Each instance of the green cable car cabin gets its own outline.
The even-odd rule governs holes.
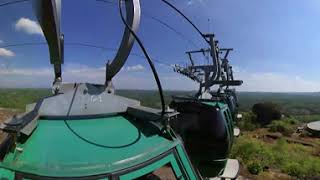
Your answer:
[[[89,84],[78,84],[75,89],[59,95],[43,99],[38,115],[34,115],[34,108],[21,117],[16,117],[6,124],[6,132],[15,132],[19,127],[19,134],[9,134],[1,148],[2,158],[0,165],[0,178],[5,179],[19,179],[23,180],[32,179],[137,179],[150,179],[152,174],[156,175],[159,170],[157,177],[161,177],[161,167],[164,175],[180,179],[199,179],[199,178],[186,153],[182,141],[172,132],[164,132],[155,125],[160,116],[158,110],[148,108],[140,106],[138,101],[131,100],[105,92],[96,95],[91,95],[103,87]],[[88,103],[86,111],[95,112],[91,114],[81,115],[78,109],[83,105],[75,101],[68,116],[57,116],[63,113],[65,107],[54,107],[62,112],[54,112],[47,107],[56,105],[64,99],[63,104],[70,105],[73,95],[82,96],[86,92],[87,99],[97,98],[103,101],[97,101],[93,104],[83,101],[81,102]],[[118,102],[119,109],[123,108],[123,112],[109,112],[105,115],[92,109],[97,109],[96,105],[100,106],[102,102],[110,102]],[[24,128],[19,118],[30,121]],[[172,119],[177,115],[172,114]]]

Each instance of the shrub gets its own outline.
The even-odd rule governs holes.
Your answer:
[[[283,169],[285,172],[292,176],[298,177],[302,175],[302,174],[306,174],[303,171],[303,169],[300,164],[299,164],[296,162],[289,162],[286,164],[285,165]]]
[[[262,165],[258,162],[253,162],[251,163],[247,166],[248,170],[251,174],[258,175],[262,170],[263,172],[263,168]]]
[[[254,104],[254,106],[252,108],[252,112],[256,114],[257,118],[256,117],[256,121],[262,125],[266,125],[270,123],[271,123],[272,120],[277,120],[281,119],[281,113],[280,109],[281,109],[279,105],[272,103],[267,102],[265,103],[260,103]]]
[[[254,113],[250,112],[241,112],[242,116],[242,119],[237,122],[237,126],[243,131],[251,131],[256,129],[260,127],[260,125],[254,122],[256,118],[256,115]]]
[[[295,132],[296,127],[294,125],[296,124],[296,120],[294,119],[286,119],[282,120],[274,121],[269,125],[268,124],[269,130],[269,131],[274,132],[279,132],[287,136],[288,136]]]

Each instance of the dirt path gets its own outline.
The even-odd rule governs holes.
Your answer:
[[[9,118],[14,115],[20,112],[18,112],[18,111],[14,109],[10,109],[0,108],[0,123],[1,123]]]
[[[0,123],[2,123],[6,120],[14,115],[19,113],[20,112],[14,109],[12,109],[0,108]],[[1,130],[0,132],[0,142],[2,141],[5,136],[5,135]]]

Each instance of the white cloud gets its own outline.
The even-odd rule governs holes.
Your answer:
[[[52,67],[34,68],[5,68],[0,66],[0,87],[12,88],[19,87],[51,87],[54,75],[53,69]],[[90,82],[99,83],[103,82],[104,75],[104,71],[99,70],[99,68],[91,68],[87,66],[83,65],[67,64],[63,70],[63,78],[64,82]],[[75,68],[81,66],[81,68],[77,69]]]
[[[235,79],[240,79],[244,81],[243,85],[236,88],[239,90],[246,91],[250,91],[273,92],[316,92],[320,91],[320,82],[316,81],[309,80],[299,76],[294,76],[281,73],[269,72],[262,72],[254,73],[243,70],[239,70],[238,72],[235,72]]]
[[[9,87],[13,88],[18,87],[50,87],[52,83],[53,77],[53,68],[50,67],[46,68],[11,68],[7,69],[0,66],[0,87]],[[135,72],[145,68],[141,65],[130,66],[129,71],[127,66],[113,79],[114,84],[117,89],[157,89],[156,84],[152,75],[151,72],[143,71],[139,73]],[[100,83],[104,83],[105,79],[105,67],[90,67],[85,65],[77,64],[66,64],[63,69],[63,82],[83,82]],[[178,74],[174,73],[159,73],[160,78],[164,89],[168,89],[193,90],[197,87],[192,81]]]
[[[188,6],[193,4],[195,2],[191,0],[189,0],[187,3]]]
[[[299,76],[292,76],[281,73],[267,72],[261,72],[255,73],[249,72],[240,68],[236,68],[238,72],[235,72],[235,79],[240,79],[244,81],[243,85],[235,88],[242,91],[252,91],[275,92],[313,92],[320,91],[320,82],[309,80]],[[30,69],[22,68],[8,69],[0,67],[0,87],[50,87],[53,79],[53,68],[50,67],[46,68],[38,68]],[[79,64],[66,64],[63,69],[63,78],[64,82],[81,82],[104,83],[105,77],[105,67],[91,67]],[[133,71],[127,71],[127,66],[113,80],[114,84],[117,89],[157,89],[157,87],[151,72],[147,71],[136,73]],[[163,89],[178,90],[198,90],[198,84],[180,74],[168,72],[166,73],[159,73],[159,76],[162,83]]]
[[[0,75],[3,76],[18,76],[31,76],[35,77],[40,76],[50,76],[50,75],[52,72],[52,70],[48,68],[36,69],[22,69],[18,68],[16,69],[0,69]]]
[[[53,73],[51,68],[34,68],[36,69],[29,68],[31,69],[25,68],[8,68],[3,66],[2,68],[0,65],[0,88],[7,88],[28,87],[49,87],[52,83]]]
[[[125,67],[125,70],[131,72],[135,72],[142,71],[146,68],[140,64],[136,65],[130,66]]]
[[[188,6],[193,5],[193,4],[198,3],[203,4],[204,2],[204,0],[188,0],[187,3]]]
[[[15,56],[15,53],[12,51],[4,48],[0,48],[0,57],[11,57]]]
[[[15,25],[15,29],[18,31],[22,31],[29,34],[34,34],[43,35],[42,29],[41,28],[39,24],[35,21],[31,20],[27,18],[21,17],[23,18],[21,18],[17,21]]]
[[[86,65],[80,64],[66,64],[63,69],[63,78],[65,82],[88,82],[99,83],[103,83],[105,79],[105,67],[90,67]]]

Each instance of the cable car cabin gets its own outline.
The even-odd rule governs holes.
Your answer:
[[[200,172],[201,175],[205,177],[214,177],[220,175],[223,171],[227,162],[227,158],[230,152],[233,141],[233,130],[234,126],[231,114],[227,104],[219,102],[199,100],[187,98],[182,98],[174,97],[170,107],[175,109],[180,113],[177,119],[169,122],[170,124],[175,131],[181,136],[185,144],[186,149],[190,157],[194,164]]]
[[[229,109],[233,119],[235,120],[235,116],[238,112],[238,100],[236,95],[235,90],[225,90],[224,93],[210,92],[210,93],[212,96],[211,100],[223,103],[227,105],[228,105]]]
[[[98,180],[107,179],[173,179],[201,179],[194,169],[185,150],[182,142],[171,130],[165,132],[157,126],[161,111],[141,106],[139,101],[134,100],[108,93],[104,86],[88,84],[75,84],[72,88],[60,94],[44,98],[29,108],[25,114],[10,119],[0,126],[8,134],[8,138],[0,147],[1,156],[0,165],[0,179],[14,180],[73,179]],[[165,118],[176,118],[176,114],[165,114]]]

